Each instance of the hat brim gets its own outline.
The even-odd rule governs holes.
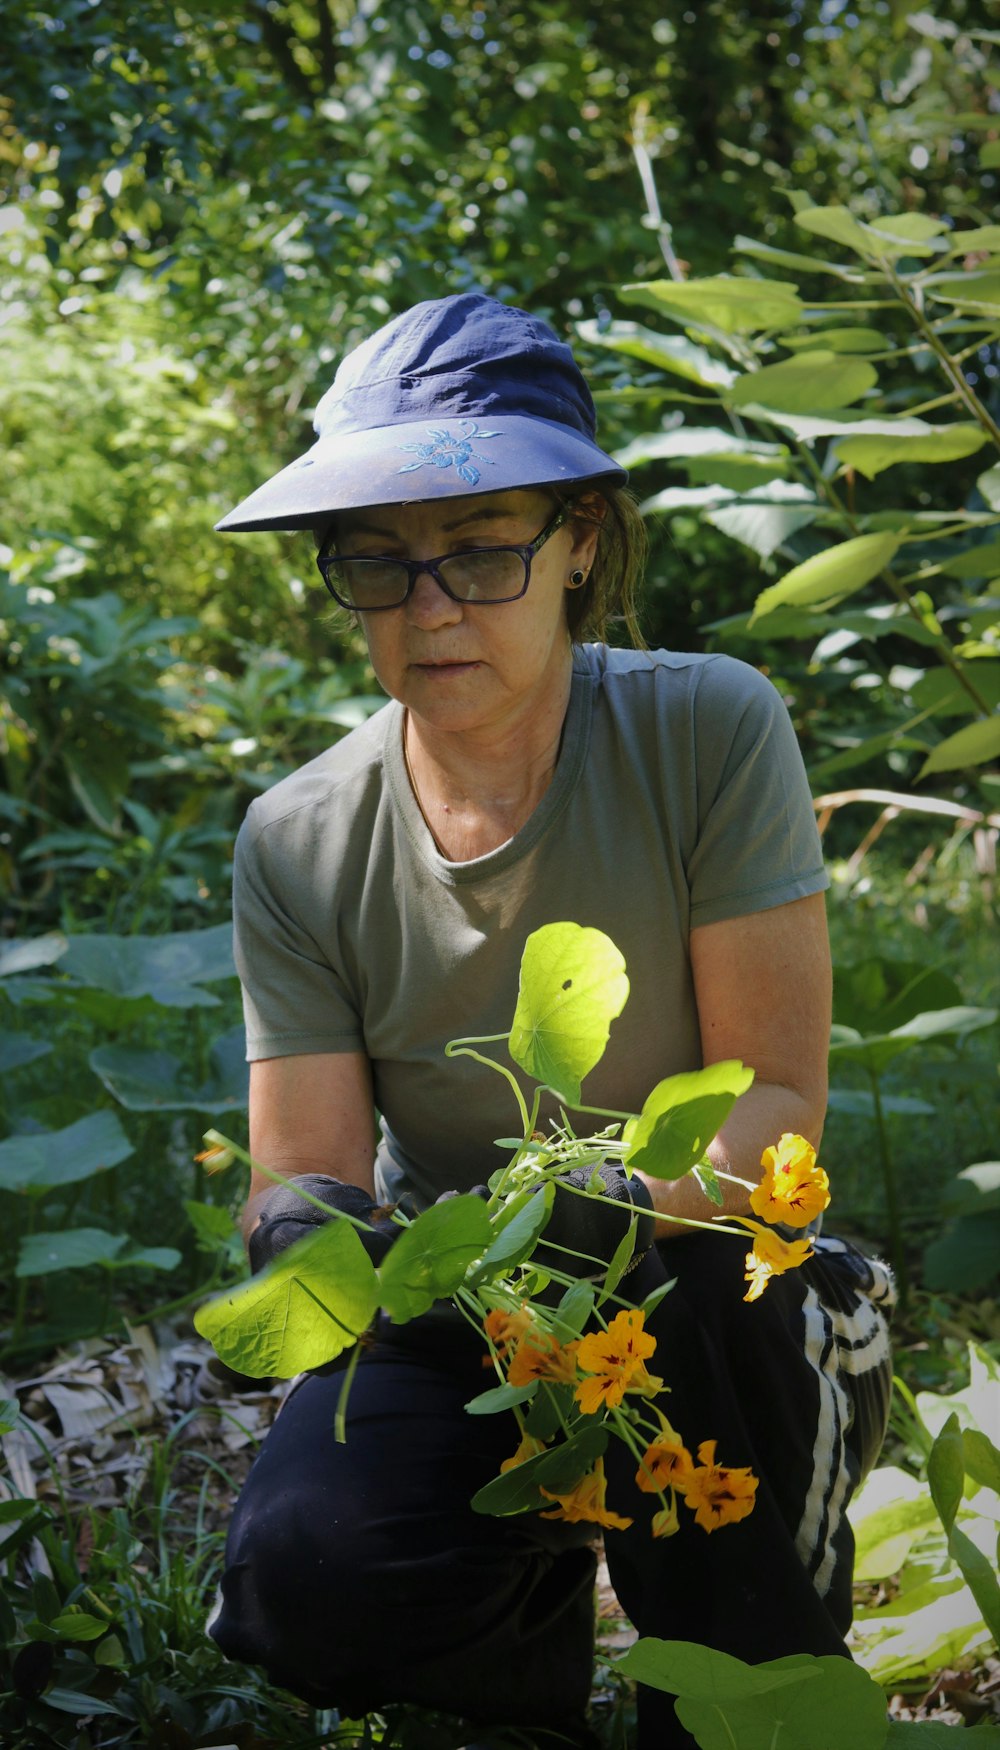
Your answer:
[[[586,436],[560,423],[518,414],[474,419],[446,416],[355,432],[332,432],[320,438],[312,449],[265,482],[215,525],[221,533],[309,528],[325,516],[344,510],[530,487],[569,485],[601,479],[612,485],[624,484],[628,473]]]

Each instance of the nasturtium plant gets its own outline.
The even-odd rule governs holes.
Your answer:
[[[747,1261],[748,1300],[757,1298],[770,1271],[759,1254],[764,1222],[743,1223],[716,1214],[727,1173],[708,1159],[709,1147],[736,1100],[752,1083],[753,1071],[733,1060],[658,1083],[640,1114],[614,1113],[581,1105],[581,1081],[599,1060],[629,993],[624,958],[606,935],[568,922],[534,931],[525,945],[515,1019],[509,1034],[451,1041],[447,1055],[469,1055],[507,1078],[522,1119],[522,1134],[500,1142],[509,1158],[476,1193],[450,1193],[413,1217],[397,1206],[388,1214],[394,1236],[375,1267],[356,1229],[372,1233],[358,1217],[332,1208],[256,1162],[259,1175],[290,1185],[324,1212],[325,1224],[277,1256],[259,1275],[202,1306],[194,1322],[230,1366],[255,1376],[288,1376],[330,1361],[352,1347],[336,1419],[337,1438],[344,1438],[357,1343],[380,1308],[394,1324],[404,1324],[444,1305],[481,1332],[495,1379],[466,1406],[472,1415],[508,1414],[520,1439],[500,1473],[473,1497],[474,1510],[504,1515],[543,1509],[552,1517],[611,1526],[628,1524],[607,1500],[603,1459],[610,1437],[623,1439],[638,1462],[638,1487],[660,1501],[650,1525],[654,1536],[676,1525],[684,1484],[660,1483],[650,1466],[665,1427],[654,1401],[667,1383],[648,1367],[658,1342],[646,1325],[672,1285],[662,1280],[638,1302],[626,1293],[640,1233],[640,1214],[633,1208],[608,1259],[547,1239],[552,1214],[565,1198],[607,1199],[603,1164],[673,1180],[692,1172],[705,1197],[705,1221],[691,1223],[739,1240]],[[758,1480],[746,1469],[728,1471],[729,1493],[717,1495],[720,1526],[752,1512]],[[214,1130],[206,1133],[205,1167],[220,1169],[236,1159],[255,1166],[246,1152]],[[511,1062],[538,1079],[530,1107],[512,1070],[482,1049],[506,1042]],[[561,1096],[560,1122],[546,1136],[536,1129],[544,1090]],[[691,1478],[715,1479],[714,1446],[699,1433],[699,1465],[689,1458]],[[573,1111],[604,1124],[581,1137],[571,1125]]]

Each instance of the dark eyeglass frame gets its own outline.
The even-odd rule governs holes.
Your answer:
[[[485,607],[505,604],[522,598],[529,587],[532,561],[540,549],[570,518],[573,506],[563,506],[531,542],[523,545],[463,549],[426,560],[413,560],[374,554],[341,554],[327,551],[336,531],[332,529],[318,552],[316,562],[326,588],[339,605],[353,612],[365,614],[391,610],[403,606],[412,594],[418,577],[427,572],[448,597],[464,606]],[[465,558],[480,552],[510,552],[518,555],[524,566],[524,582],[520,589],[510,595],[482,599],[461,596],[448,586],[439,569],[442,564],[458,558]],[[332,584],[328,570],[335,564],[344,564],[363,560],[396,565],[407,572],[407,586],[404,594],[398,601],[365,608],[343,598]]]

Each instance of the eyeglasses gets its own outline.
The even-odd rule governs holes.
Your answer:
[[[532,542],[522,546],[477,548],[428,560],[410,560],[385,557],[344,555],[326,551],[335,534],[328,536],[316,559],[327,590],[340,605],[364,613],[383,611],[401,606],[410,597],[421,574],[429,573],[448,597],[458,602],[489,606],[517,600],[527,592],[533,559],[543,545],[564,525],[571,513],[571,507],[563,507]]]

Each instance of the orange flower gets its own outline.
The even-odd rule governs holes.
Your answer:
[[[698,1450],[699,1466],[692,1469],[685,1481],[684,1491],[687,1504],[695,1513],[696,1522],[709,1532],[727,1524],[736,1523],[749,1515],[754,1506],[758,1480],[749,1468],[736,1469],[717,1465],[715,1461],[716,1440],[700,1443]]]
[[[828,1176],[816,1163],[816,1151],[800,1134],[783,1133],[777,1146],[765,1150],[760,1164],[765,1168],[763,1179],[750,1195],[750,1205],[756,1215],[766,1222],[785,1224],[796,1228],[805,1227],[828,1206],[830,1200]]]
[[[549,1332],[534,1326],[519,1342],[508,1369],[508,1384],[521,1387],[539,1379],[555,1383],[572,1383],[576,1376],[576,1342],[563,1346]]]
[[[232,1150],[218,1145],[214,1144],[193,1157],[196,1164],[202,1165],[209,1174],[218,1173],[228,1168],[236,1158]]]
[[[545,1443],[523,1432],[518,1448],[513,1455],[501,1463],[500,1468],[501,1473],[505,1473],[510,1470],[517,1467],[545,1450]]]
[[[541,1518],[566,1520],[571,1523],[590,1522],[612,1529],[627,1529],[633,1522],[631,1518],[623,1517],[605,1507],[606,1483],[602,1459],[597,1459],[593,1470],[584,1476],[567,1494],[561,1495],[539,1488],[542,1495],[559,1503],[555,1509],[541,1514]]]
[[[584,1414],[594,1414],[603,1404],[610,1408],[620,1406],[626,1391],[630,1389],[652,1394],[662,1388],[663,1381],[647,1372],[644,1360],[655,1352],[656,1340],[644,1331],[644,1315],[641,1309],[630,1308],[619,1312],[610,1323],[606,1332],[592,1332],[579,1341],[577,1359],[580,1369],[593,1377],[584,1380],[578,1385],[575,1395]]]
[[[636,1475],[636,1482],[641,1491],[652,1493],[661,1492],[668,1488],[684,1489],[687,1477],[693,1469],[693,1461],[690,1452],[678,1441],[664,1441],[653,1442],[645,1452]]]
[[[753,1250],[745,1256],[745,1280],[751,1285],[743,1300],[750,1302],[759,1299],[772,1276],[800,1266],[814,1253],[809,1239],[786,1241],[773,1231],[745,1218],[735,1218],[754,1235]]]
[[[484,1321],[484,1329],[500,1360],[506,1360],[508,1355],[531,1325],[531,1316],[522,1306],[514,1310],[502,1307],[494,1307],[488,1312]],[[484,1364],[489,1365],[489,1357]]]

